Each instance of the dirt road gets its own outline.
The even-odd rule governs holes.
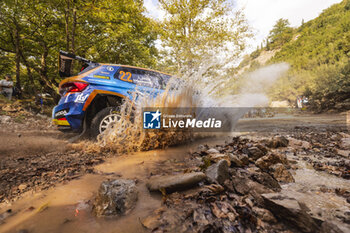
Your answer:
[[[164,150],[159,150],[122,155],[86,154],[72,149],[65,136],[51,128],[26,127],[21,123],[12,123],[2,124],[0,135],[1,142],[0,151],[1,161],[0,172],[1,176],[0,185],[0,232],[18,232],[24,229],[30,232],[149,232],[141,225],[140,220],[146,217],[154,210],[160,207],[162,198],[160,194],[149,194],[145,184],[150,177],[155,174],[162,175],[192,169],[198,162],[196,158],[190,156],[200,145],[207,144],[211,147],[232,140],[233,135],[242,135],[246,138],[263,140],[277,134],[290,135],[296,138],[308,141],[314,145],[318,143],[328,144],[333,143],[334,149],[338,149],[336,141],[330,138],[347,131],[345,123],[346,115],[332,114],[334,115],[303,115],[295,117],[285,116],[268,119],[244,119],[237,125],[237,131],[228,136],[221,135],[214,138],[209,138]],[[344,178],[348,179],[346,166],[329,165],[323,166],[326,157],[317,157],[317,147],[312,146],[306,151],[308,158],[304,161],[302,154],[296,154],[297,158],[292,159],[303,161],[309,165],[299,164],[299,170],[293,174],[296,181],[294,185],[284,187],[287,192],[298,192],[307,185],[312,192],[317,192],[311,188],[313,180],[323,177],[324,182],[320,182],[317,186],[324,186],[334,191],[320,196],[318,201],[323,204],[327,198],[333,198],[333,204],[325,209],[326,217],[346,202],[346,198],[337,196],[334,190],[338,188],[347,189],[350,185]],[[91,202],[96,194],[99,184],[106,179],[114,179],[119,177],[136,180],[139,192],[139,200],[135,208],[130,215],[115,219],[95,218],[91,213]],[[48,123],[49,119],[41,119],[38,124],[43,127]],[[309,201],[313,196],[300,195],[300,200]],[[321,173],[316,175],[313,170],[316,166]],[[350,158],[341,158],[348,163]],[[313,177],[305,181],[304,176]],[[314,167],[310,171],[308,166]],[[336,161],[341,161],[337,156]],[[333,183],[331,187],[329,180]],[[333,149],[327,152],[332,153]]]

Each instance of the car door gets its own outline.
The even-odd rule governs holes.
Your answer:
[[[155,72],[142,69],[141,69],[126,67],[122,67],[116,72],[115,77],[116,78],[122,81],[127,82],[134,85],[130,90],[132,92],[136,91],[134,92],[138,95],[136,96],[150,95],[155,96],[159,94],[161,92],[159,79],[156,74],[158,74]]]

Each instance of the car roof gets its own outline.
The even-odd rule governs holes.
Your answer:
[[[100,64],[100,65],[115,66],[125,67],[128,68],[132,68],[144,70],[151,71],[159,73],[170,76],[171,76],[173,75],[163,72],[159,71],[146,68],[137,67],[128,65],[115,64],[101,63]]]

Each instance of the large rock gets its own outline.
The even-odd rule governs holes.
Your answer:
[[[98,191],[98,193],[93,206],[93,212],[98,216],[113,216],[124,215],[128,213],[133,209],[136,204],[138,197],[138,193],[135,182],[132,180],[116,179],[118,180],[110,180],[102,182]]]
[[[267,194],[262,194],[263,200],[264,198],[265,208],[269,209],[274,215],[275,217],[284,222],[291,227],[295,228],[294,227],[303,232],[319,232],[320,228],[320,222],[314,219],[306,212],[307,208],[305,204],[297,201],[296,199],[287,197],[282,195],[278,193],[269,193]]]
[[[275,180],[272,176],[265,172],[262,172],[260,173],[255,172],[251,174],[251,178],[255,181],[277,192],[281,190],[281,187],[276,179]]]
[[[273,164],[281,163],[285,165],[289,164],[287,159],[284,155],[275,153],[271,153],[271,154],[266,155],[260,158],[255,162],[256,166],[263,170],[264,171],[268,171],[270,166],[275,165]]]
[[[270,174],[272,174],[275,179],[280,182],[285,183],[295,182],[294,178],[293,177],[290,172],[286,169],[284,165],[280,163],[278,163],[271,166],[270,167]]]
[[[266,154],[263,151],[257,147],[251,147],[247,149],[248,153],[248,156],[254,160],[256,160],[260,158]]]
[[[311,144],[309,142],[300,140],[293,138],[288,138],[289,142],[289,146],[295,149],[311,149]]]
[[[206,175],[209,181],[213,183],[216,183],[223,184],[225,180],[229,178],[229,170],[228,172],[229,165],[227,161],[223,159],[224,160],[217,161],[219,162],[208,167],[206,171]]]
[[[326,221],[322,223],[320,233],[345,233],[345,231],[341,230],[339,226],[340,226],[339,223],[330,221]]]
[[[194,173],[189,173],[173,175],[169,176],[153,177],[148,181],[146,185],[150,191],[160,191],[164,189],[165,191],[170,192],[178,191],[183,190],[190,188],[194,186],[205,179],[206,177],[205,173],[199,172],[192,172]]]
[[[232,185],[235,191],[240,194],[243,195],[245,195],[252,192],[253,191],[257,193],[257,194],[268,193],[272,192],[272,190],[261,184],[244,177],[232,177]]]
[[[275,137],[267,143],[267,146],[271,148],[286,147],[287,147],[289,142],[288,139],[283,136],[279,136]]]

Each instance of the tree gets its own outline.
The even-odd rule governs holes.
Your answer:
[[[99,62],[108,62],[150,67],[155,67],[157,59],[157,50],[154,42],[157,38],[158,32],[154,22],[145,16],[145,11],[142,0],[127,1],[121,0],[117,4],[109,0],[2,0],[0,4],[0,60],[7,60],[8,67],[5,63],[0,64],[0,75],[15,72],[17,77],[16,84],[19,88],[22,81],[25,90],[33,96],[33,92],[49,92],[57,101],[58,97],[57,88],[61,79],[58,75],[57,68],[59,50],[66,50]]]
[[[268,38],[271,43],[270,42],[271,47],[275,48],[281,46],[290,40],[292,37],[293,30],[292,29],[289,25],[290,25],[289,21],[286,19],[281,19],[283,18],[279,19],[273,27],[273,28],[270,32]]]
[[[231,60],[237,57],[245,47],[245,40],[250,34],[249,28],[241,10],[234,11],[233,7],[226,0],[159,0],[160,4],[166,13],[165,19],[162,23],[162,34],[161,38],[163,42],[163,46],[167,52],[168,60],[166,64],[175,64],[170,68],[174,70],[185,70],[194,68],[207,58],[221,55],[225,52],[231,52],[224,57]]]

